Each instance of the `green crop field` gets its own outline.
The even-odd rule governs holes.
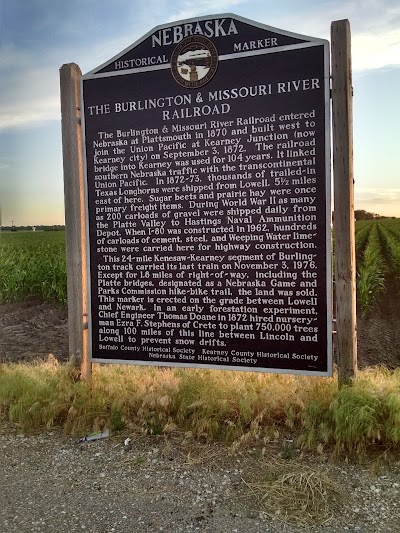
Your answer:
[[[44,301],[53,301],[65,305],[67,298],[67,285],[65,247],[65,231],[44,231],[42,232],[0,232],[0,302],[15,302],[31,297],[37,297]]]
[[[359,308],[364,316],[371,311],[381,295],[387,288],[389,280],[396,280],[398,286],[400,281],[400,219],[381,219],[377,220],[359,221],[356,225],[356,236],[357,282],[357,299]]]
[[[0,232],[0,302],[11,302],[20,301],[29,297],[37,297],[45,301],[53,301],[65,305],[67,297],[66,263],[65,256],[65,231],[46,231],[42,232]],[[357,292],[358,307],[364,316],[371,311],[387,286],[388,279],[396,278],[400,283],[400,219],[363,220],[356,223]]]

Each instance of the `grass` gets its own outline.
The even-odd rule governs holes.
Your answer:
[[[304,464],[292,463],[285,461],[271,461],[263,465],[263,479],[258,482],[246,483],[259,507],[272,521],[277,519],[285,524],[292,524],[303,527],[307,527],[328,521],[344,500],[342,488],[329,477],[329,472],[308,467]]]
[[[106,428],[116,431],[150,434],[176,433],[188,438],[209,442],[220,441],[237,448],[249,443],[266,442],[289,434],[295,438],[296,444],[308,449],[330,449],[339,454],[366,452],[371,449],[400,451],[400,370],[393,371],[377,368],[362,371],[358,380],[350,387],[343,387],[338,391],[337,378],[316,378],[312,377],[189,369],[165,369],[136,366],[94,365],[92,388],[74,379],[76,370],[69,366],[50,360],[33,364],[3,364],[0,368],[0,419],[16,424],[24,433],[33,432],[46,428],[60,428],[65,434],[79,436]]]

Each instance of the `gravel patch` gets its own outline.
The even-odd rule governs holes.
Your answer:
[[[125,446],[126,435],[79,444],[56,433],[48,433],[37,436],[15,435],[7,428],[0,431],[0,478],[2,482],[0,513],[0,532],[85,532],[96,533],[187,532],[234,533],[299,532],[305,529],[282,523],[279,519],[285,511],[277,509],[276,516],[270,517],[263,513],[261,504],[252,495],[246,484],[261,480],[269,462],[281,457],[279,446],[264,450],[253,449],[233,455],[221,445],[183,445],[160,437],[134,438]],[[307,531],[329,532],[400,533],[400,462],[393,461],[390,466],[381,466],[375,474],[371,465],[358,465],[334,461],[322,456],[302,456],[298,454],[288,461],[323,470],[343,489],[343,502],[327,523],[309,527]]]

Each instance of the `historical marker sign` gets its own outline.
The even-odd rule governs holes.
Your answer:
[[[83,77],[83,100],[86,159],[90,271],[90,332],[92,361],[178,366],[188,366],[326,375],[331,375],[330,173],[329,142],[329,61],[328,42],[267,27],[233,15],[217,15],[158,27],[127,49]]]

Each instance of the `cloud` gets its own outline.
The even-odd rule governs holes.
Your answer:
[[[152,14],[145,19],[143,12],[139,9],[132,9],[132,13],[125,18],[124,32],[116,30],[113,36],[98,36],[87,43],[88,36],[83,36],[81,41],[75,38],[69,43],[42,43],[40,50],[26,47],[21,44],[17,46],[9,43],[0,44],[0,131],[33,127],[47,122],[61,119],[60,106],[59,69],[63,64],[74,62],[78,63],[84,73],[103,63],[130,45],[158,23],[156,16]],[[147,7],[152,8],[155,0],[148,0]],[[156,9],[150,9],[151,13],[156,13]],[[127,24],[130,18],[132,24]]]
[[[184,0],[180,5],[177,11],[171,14],[167,21],[177,21],[197,17],[200,13],[204,15],[215,14],[227,12],[232,12],[232,8],[233,8],[239,5],[247,3],[245,0],[199,0],[194,3],[188,0]]]
[[[380,203],[385,203],[398,202],[400,206],[400,188],[357,188],[356,191],[356,196],[358,200],[363,201],[373,202]]]
[[[11,128],[25,127],[59,118],[59,95],[57,74],[59,69],[55,66],[51,67],[51,61],[41,62],[28,51],[24,51],[12,45],[0,46],[0,130]]]
[[[343,0],[341,1],[324,1],[316,5],[312,2],[303,7],[303,16],[299,19],[298,8],[288,15],[275,13],[276,24],[280,27],[297,33],[324,38],[330,40],[330,25],[332,21],[348,19],[350,23],[352,50],[352,65],[354,70],[374,69],[390,65],[400,65],[400,2],[391,0]]]
[[[110,49],[117,53],[130,43],[121,37],[99,46],[87,47],[84,56],[81,51],[69,49],[67,56],[64,50],[53,50],[45,54],[39,59],[28,50],[24,51],[9,47],[0,50],[0,93],[0,131],[8,129],[23,129],[37,126],[49,121],[61,120],[59,73],[62,64],[74,62],[79,62],[83,73],[104,62],[111,57]]]
[[[391,65],[400,65],[400,28],[374,34],[362,33],[356,34],[352,40],[352,48],[353,68],[356,70],[367,70],[385,67]]]
[[[9,73],[7,77],[1,76],[0,85],[0,130],[11,128],[27,127],[48,121],[60,118],[60,101],[57,83],[57,68],[54,73],[50,67],[43,67],[41,68],[30,68],[23,71],[14,71]]]
[[[352,40],[352,64],[354,70],[367,70],[379,68],[391,65],[400,65],[400,4],[391,2],[378,2],[374,0],[370,0],[367,2],[350,2],[351,6],[351,13],[349,18],[351,26]]]
[[[6,161],[1,161],[0,159],[0,171],[3,170],[5,170],[11,168],[11,166],[12,166],[10,162]]]
[[[371,212],[377,212],[382,215],[393,216],[400,217],[400,188],[356,188],[355,193],[355,199],[356,209],[364,209]]]

